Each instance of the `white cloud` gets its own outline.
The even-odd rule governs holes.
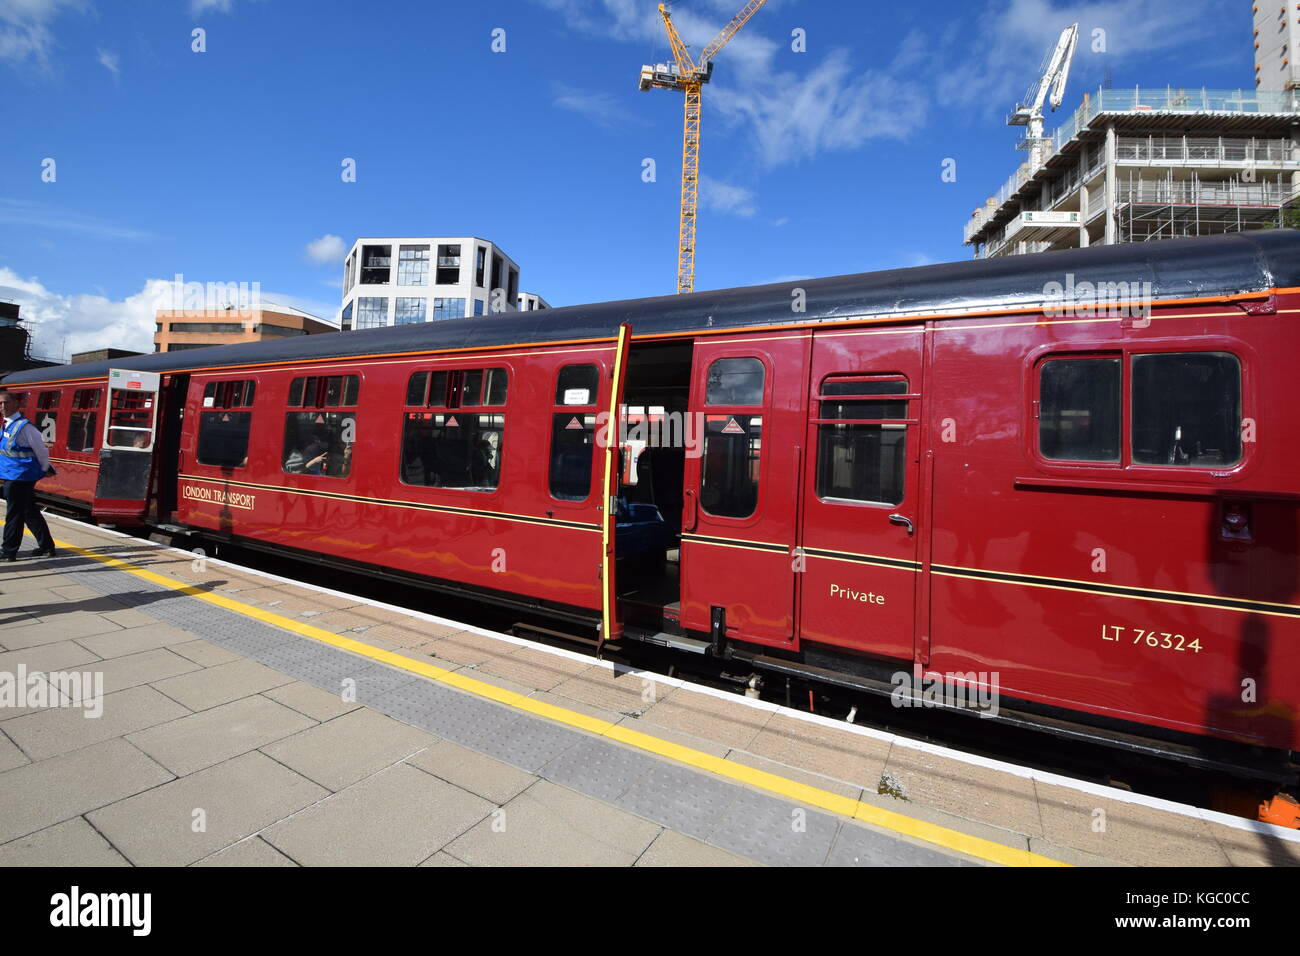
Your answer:
[[[232,0],[191,0],[190,8],[192,15],[198,16],[209,11],[225,13],[230,13],[232,9]]]
[[[1079,37],[1062,112],[1073,109],[1080,99],[1080,82],[1089,72],[1094,79],[1102,68],[1103,54],[1092,49],[1098,40],[1103,44],[1105,61],[1116,67],[1194,43],[1222,30],[1223,4],[1217,0],[1088,0],[1061,4],[1042,0],[1014,0],[991,9],[979,18],[974,36],[949,32],[936,45],[935,58],[947,65],[938,75],[937,96],[944,104],[960,106],[984,102],[988,114],[1003,115],[1039,76],[1040,61],[1054,45],[1062,29],[1077,21]],[[1093,31],[1103,31],[1095,40]]]
[[[770,167],[799,161],[824,151],[852,149],[875,137],[904,138],[925,120],[927,97],[917,77],[916,60],[921,44],[917,38],[904,43],[894,61],[884,69],[855,70],[845,49],[832,49],[820,59],[806,58],[813,66],[804,74],[776,68],[782,46],[764,34],[763,16],[771,13],[769,4],[718,54],[718,69],[704,96],[704,110],[716,109],[726,123],[748,129],[755,140],[760,161]],[[570,28],[602,38],[651,45],[652,55],[662,62],[672,58],[666,35],[654,5],[633,0],[536,0],[562,16]],[[672,22],[696,58],[735,11],[736,4],[710,0],[704,18],[691,9],[675,10]],[[803,69],[806,59],[794,58]]]
[[[557,82],[553,86],[553,102],[555,106],[580,114],[600,126],[607,128],[630,124],[644,125],[647,121],[625,108],[614,95],[606,92],[596,92],[584,90]]]
[[[308,258],[312,261],[319,264],[336,264],[341,262],[347,247],[339,236],[332,234],[326,234],[306,244],[305,250]]]
[[[48,69],[55,44],[53,36],[48,24],[65,9],[85,9],[84,0],[0,0],[0,61],[7,61],[16,66],[30,60],[42,69]]]
[[[833,50],[803,76],[769,69],[744,78],[737,86],[713,89],[711,102],[727,118],[747,124],[756,140],[761,161],[771,167],[811,158],[824,151],[851,150],[874,138],[904,139],[923,125],[927,112],[927,95],[915,80],[894,77],[888,70],[855,70],[845,49]]]
[[[24,278],[6,267],[0,267],[0,296],[20,303],[20,318],[32,328],[32,353],[43,356],[66,358],[70,353],[112,347],[152,353],[156,305],[167,297],[172,287],[170,281],[159,279],[148,279],[140,291],[122,300],[114,300],[102,295],[63,295],[49,289],[36,277]]]
[[[151,233],[118,225],[96,217],[72,211],[66,211],[35,201],[0,198],[0,223],[9,223],[63,231],[69,231],[100,238],[119,240],[144,240],[154,238]]]
[[[107,69],[114,75],[115,80],[120,76],[119,59],[118,55],[109,51],[103,50],[98,50],[97,61]]]
[[[754,216],[757,211],[754,192],[746,188],[722,182],[705,175],[700,175],[700,200],[705,208],[722,214],[746,218]]]
[[[188,285],[180,295],[173,279],[146,279],[140,291],[119,300],[93,294],[61,294],[45,286],[38,277],[24,278],[8,267],[0,267],[0,297],[17,302],[21,308],[20,317],[32,331],[31,352],[37,356],[66,359],[72,353],[111,347],[152,353],[157,309],[188,308]],[[337,315],[338,304],[252,288],[251,282],[247,291],[256,291],[261,308],[272,310],[288,306],[328,320]],[[204,294],[211,292],[205,285]]]

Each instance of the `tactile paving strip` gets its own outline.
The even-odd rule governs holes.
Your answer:
[[[58,559],[56,570],[73,581],[239,654],[250,657],[334,694],[348,689],[342,682],[353,680],[357,701],[399,720],[731,852],[769,864],[860,866],[957,865],[964,862],[941,852],[750,789],[712,775],[535,717],[329,646],[168,589],[78,555]]]

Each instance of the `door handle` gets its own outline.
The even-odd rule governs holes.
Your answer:
[[[909,536],[914,533],[914,529],[913,522],[905,516],[896,513],[888,516],[890,523],[903,526],[906,530]]]
[[[697,512],[697,503],[694,489],[687,489],[684,494],[683,520],[682,525],[683,531],[689,532],[694,530],[696,524]]]

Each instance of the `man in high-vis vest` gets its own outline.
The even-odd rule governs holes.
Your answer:
[[[44,518],[36,504],[34,494],[36,481],[53,473],[41,433],[19,410],[16,396],[0,388],[0,408],[4,416],[3,429],[0,433],[0,477],[3,481],[3,495],[7,505],[0,560],[13,561],[17,559],[25,524],[35,537],[37,547],[32,557],[54,556],[54,542]]]

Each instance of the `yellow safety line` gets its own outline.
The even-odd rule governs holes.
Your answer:
[[[1010,866],[1069,866],[1063,862],[914,818],[722,758],[517,693],[438,666],[388,651],[203,589],[136,566],[120,559],[103,555],[57,540],[56,546],[169,589],[266,623],[493,701],[776,794],[786,799],[848,817],[993,863]]]

